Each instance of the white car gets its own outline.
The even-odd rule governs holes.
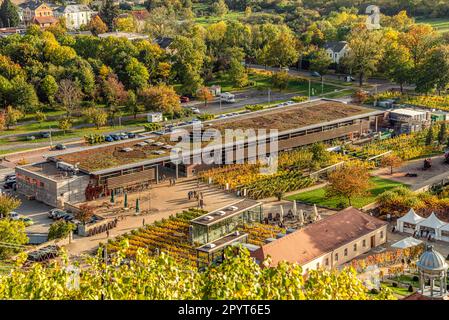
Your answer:
[[[20,219],[20,215],[16,212],[12,211],[9,216],[11,220],[18,220]]]
[[[195,107],[192,107],[190,108],[194,114],[201,114],[200,110],[199,109]]]

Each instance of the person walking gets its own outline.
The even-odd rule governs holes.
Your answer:
[[[199,200],[200,208],[203,209],[204,205],[204,200],[202,199]]]
[[[142,222],[142,226],[145,226],[145,219],[143,219]]]
[[[109,230],[106,231],[107,238],[109,238],[110,234]]]

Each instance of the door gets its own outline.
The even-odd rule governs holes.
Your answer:
[[[370,240],[371,244],[371,248],[374,248],[376,246],[375,243],[375,235],[371,236],[371,242]]]

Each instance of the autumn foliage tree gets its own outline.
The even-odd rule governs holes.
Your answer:
[[[174,114],[175,112],[179,112],[181,108],[180,105],[180,100],[178,95],[173,87],[162,84],[155,86],[149,87],[139,91],[139,100],[144,106],[146,110],[150,110],[159,111],[166,113]]]
[[[381,159],[381,166],[384,167],[389,167],[390,169],[390,174],[393,174],[393,169],[398,167],[401,166],[402,162],[403,162],[401,158],[398,156],[394,154],[388,154]]]
[[[94,214],[95,211],[93,206],[91,206],[87,204],[84,204],[79,207],[79,211],[74,213],[75,218],[84,224],[85,224],[90,221],[90,220]]]
[[[197,92],[197,98],[202,101],[204,101],[204,106],[207,107],[207,104],[208,102],[213,100],[213,96],[209,89],[206,87],[201,87]]]
[[[95,35],[106,33],[108,29],[107,25],[106,25],[98,15],[95,15],[90,21],[88,25],[88,29]]]
[[[352,199],[357,196],[362,196],[366,194],[370,186],[370,182],[369,180],[370,176],[367,168],[363,163],[355,162],[350,162],[330,173],[328,178],[329,184],[326,188],[326,196],[330,198],[333,197],[338,197],[347,198],[349,206],[352,206]]]

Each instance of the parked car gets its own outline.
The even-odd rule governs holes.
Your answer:
[[[31,218],[27,217],[20,217],[19,219],[24,222],[25,226],[30,226],[34,224],[34,222]]]
[[[41,138],[50,138],[51,134],[50,132],[41,132],[40,134]]]
[[[113,140],[116,141],[120,140],[120,138],[117,134],[113,134],[111,135],[110,135]]]
[[[136,136],[136,134],[131,132],[128,132],[127,134],[128,138],[135,138]]]
[[[321,77],[320,73],[316,72],[317,71],[313,71],[312,73],[311,71],[311,76],[316,77]]]
[[[106,135],[105,137],[105,141],[108,142],[113,142],[114,140],[110,135]]]
[[[194,107],[189,108],[191,109],[194,114],[201,114],[201,112],[198,108]]]
[[[32,136],[27,136],[26,139],[29,140],[34,140],[37,138],[35,136],[31,135]]]
[[[295,102],[290,100],[290,101],[285,102],[286,105],[291,105],[295,104]]]
[[[20,219],[20,215],[16,212],[12,211],[9,216],[11,220],[18,220]]]
[[[14,174],[9,174],[5,176],[4,180],[5,182],[11,180],[16,179],[16,175]]]
[[[185,96],[181,96],[180,99],[180,103],[186,103],[190,102],[190,101],[189,97]]]
[[[60,209],[54,208],[56,209],[51,209],[48,213],[48,217],[55,220],[61,219],[64,216],[68,214],[66,211]]]
[[[4,185],[3,186],[4,189],[11,189],[16,190],[16,180],[14,179],[15,180],[10,180],[6,181]]]
[[[56,143],[55,149],[58,150],[64,150],[68,148],[63,144],[59,144],[61,143],[57,144]]]
[[[66,221],[66,222],[70,222],[70,221],[74,220],[74,215],[70,213],[65,214],[63,217],[62,215],[62,219]]]

